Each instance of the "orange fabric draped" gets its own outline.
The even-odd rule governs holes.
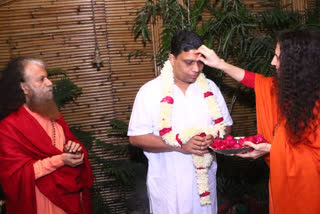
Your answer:
[[[275,90],[273,88],[273,78],[268,78],[256,73],[255,82],[256,103],[257,113],[257,124],[258,132],[262,134],[268,142],[272,143],[270,154],[270,213],[279,214],[320,214],[320,128],[310,133],[303,136],[301,141],[296,144],[288,143],[289,138],[285,126],[285,120],[282,120],[278,125],[279,117]],[[274,127],[276,127],[273,136]]]
[[[61,155],[57,155],[36,161],[34,164],[35,180],[50,173],[63,166],[64,164]],[[35,186],[35,190],[37,205],[37,213],[56,214],[66,214],[66,212],[59,207],[54,204]],[[24,106],[28,113],[32,115],[38,122],[50,138],[53,139],[53,128],[50,120],[32,111],[25,105]],[[57,122],[53,122],[55,123],[56,133],[55,132],[56,138],[56,148],[62,151],[64,146],[65,140],[63,129]]]

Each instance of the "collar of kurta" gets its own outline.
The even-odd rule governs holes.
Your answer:
[[[52,145],[51,139],[34,117],[33,118],[22,105],[17,112],[14,112],[1,121],[0,126],[0,182],[6,195],[6,208],[9,213],[37,213],[36,207],[35,186],[53,203],[68,213],[79,213],[79,210],[84,209],[86,213],[91,213],[91,203],[89,189],[93,183],[93,178],[90,165],[89,165],[87,152],[82,144],[75,137],[64,120],[62,116],[56,122],[62,126],[65,135],[66,141],[71,140],[81,144],[85,155],[84,164],[74,168],[66,166],[64,166],[45,176],[36,180],[34,174],[33,163],[39,160],[63,153]],[[80,203],[80,196],[79,192],[82,192],[82,200]]]

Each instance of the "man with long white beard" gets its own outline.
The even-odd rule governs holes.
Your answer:
[[[26,57],[18,57],[10,61],[1,76],[0,89],[0,182],[6,197],[6,209],[8,213],[32,213],[60,214],[69,213],[92,213],[90,194],[89,189],[92,185],[93,178],[86,150],[81,142],[76,139],[61,115],[53,99],[52,83],[48,78],[44,63],[38,59]]]

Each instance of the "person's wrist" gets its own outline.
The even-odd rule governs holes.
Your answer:
[[[57,166],[61,166],[65,165],[64,159],[63,159],[62,155],[58,155],[54,157],[57,157],[53,159],[55,160],[54,161]]]
[[[172,151],[181,152],[182,152],[182,147],[171,147],[172,149]]]
[[[220,61],[217,66],[218,69],[224,71],[227,69],[228,65],[228,63],[227,63],[222,59],[220,57]]]
[[[63,153],[60,155],[64,165],[66,165],[66,154],[68,153]]]
[[[269,143],[266,144],[267,147],[266,152],[269,153],[271,149],[271,144]]]

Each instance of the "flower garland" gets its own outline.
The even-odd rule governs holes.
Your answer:
[[[160,124],[159,131],[160,135],[165,142],[167,144],[174,147],[182,147],[182,145],[187,143],[193,136],[198,135],[204,136],[211,135],[215,138],[220,136],[224,136],[226,124],[221,113],[214,94],[210,90],[205,76],[201,73],[197,78],[196,82],[204,94],[204,98],[208,107],[210,115],[215,124],[204,128],[191,127],[185,129],[179,133],[173,133],[171,123],[172,105],[174,101],[173,93],[174,79],[173,69],[169,60],[167,60],[161,72],[162,84],[162,92],[163,98],[160,104]],[[212,154],[208,153],[201,156],[193,155],[193,162],[196,169],[197,179],[198,193],[200,196],[200,201],[201,205],[211,204],[209,187],[208,170],[213,160]]]

